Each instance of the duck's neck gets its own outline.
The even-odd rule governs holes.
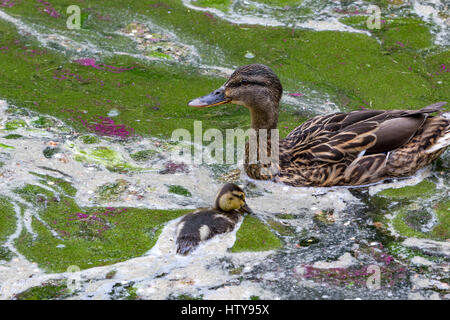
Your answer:
[[[279,133],[272,130],[277,129],[278,117],[278,102],[267,109],[268,105],[264,106],[267,108],[250,108],[251,120],[251,128],[255,130],[256,138],[252,142],[256,144],[256,148],[251,146],[252,140],[251,137],[249,141],[246,145],[244,168],[247,174],[251,178],[261,180],[271,180],[279,173]]]
[[[261,108],[257,106],[252,107],[248,107],[250,111],[251,119],[251,128],[255,130],[264,129],[268,130],[277,128],[278,118],[278,103],[273,102],[265,106],[265,108]]]
[[[216,203],[213,209],[218,213],[222,215],[227,217],[229,220],[235,223],[238,221],[241,215],[240,213],[235,210],[227,211],[224,210],[219,207],[217,203],[219,201],[217,200],[216,199]]]

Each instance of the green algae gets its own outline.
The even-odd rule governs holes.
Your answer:
[[[227,12],[231,4],[231,0],[197,0],[193,1],[193,4],[197,6],[211,8],[215,8],[225,12]]]
[[[398,2],[402,3],[405,1],[403,0],[363,0],[366,2],[377,5],[378,6],[381,8],[387,8],[388,6]]]
[[[203,300],[203,295],[195,296],[190,295],[186,294],[182,294],[175,297],[174,296],[174,300]]]
[[[115,182],[102,185],[97,188],[96,193],[99,197],[99,200],[103,202],[115,201],[119,200],[120,196],[126,191],[130,183],[127,181],[123,179],[119,179],[115,181]]]
[[[410,18],[400,18],[392,20],[388,19],[386,25],[379,34],[385,48],[390,51],[395,50],[414,50],[428,48],[432,46],[431,35],[430,31],[423,21]]]
[[[432,232],[434,236],[440,239],[444,239],[448,241],[449,238],[450,240],[450,201],[445,201],[441,203],[439,203],[436,207],[436,213],[439,224],[433,228]]]
[[[299,5],[304,1],[302,0],[256,0],[256,2],[258,2],[266,4],[273,6],[292,6]]]
[[[233,65],[241,65],[246,63],[242,53],[248,50],[247,42],[252,44],[252,51],[256,56],[259,63],[265,63],[273,67],[280,76],[286,88],[301,80],[311,87],[335,96],[339,93],[345,94],[350,100],[348,106],[354,108],[366,101],[371,104],[370,108],[382,108],[391,109],[406,105],[410,108],[416,108],[423,103],[425,97],[413,94],[412,98],[410,87],[426,93],[431,83],[425,83],[419,75],[408,75],[400,73],[409,67],[400,65],[382,54],[383,49],[375,40],[360,34],[338,32],[299,30],[292,31],[285,28],[272,28],[253,26],[244,30],[237,26],[221,21],[212,21],[207,17],[202,17],[203,13],[197,13],[189,12],[193,16],[198,16],[198,22],[189,29],[185,28],[186,36],[194,36],[194,31],[198,38],[214,38],[208,43],[220,46]],[[171,2],[171,13],[167,15],[162,8],[151,13],[153,17],[166,26],[183,29],[183,19],[174,20],[181,15],[184,9],[178,8],[176,2]],[[421,87],[423,82],[425,87],[418,88],[410,82],[414,82]],[[395,89],[389,88],[385,84],[394,85]],[[391,97],[385,99],[385,93]],[[414,54],[409,57],[414,61]],[[326,51],[320,49],[327,46]]]
[[[16,217],[15,212],[13,207],[10,203],[7,198],[0,196],[0,260],[10,260],[12,257],[12,252],[7,248],[1,245],[7,240],[8,236],[14,232],[16,228]]]
[[[75,154],[74,159],[79,162],[94,163],[102,165],[108,170],[112,172],[119,172],[138,171],[145,170],[144,168],[140,168],[126,162],[124,158],[116,151],[103,146],[93,148],[84,150],[75,149]]]
[[[229,273],[232,275],[237,275],[241,274],[244,268],[244,266],[238,266],[240,267],[236,267],[229,270]]]
[[[141,151],[140,151],[130,154],[130,156],[134,161],[141,162],[151,160],[155,158],[159,153],[157,151],[153,150],[143,150]]]
[[[168,192],[171,193],[184,196],[187,197],[191,197],[192,195],[190,191],[183,187],[179,185],[171,185],[169,186],[168,187]]]
[[[11,146],[1,143],[0,144],[0,148],[7,149],[15,149],[15,147]]]
[[[60,191],[56,188],[56,186],[60,188],[67,195],[71,197],[75,196],[77,192],[77,189],[73,187],[71,183],[63,179],[52,177],[53,176],[39,174],[35,172],[28,172],[31,174],[38,177],[44,179],[41,181],[45,184],[47,184],[51,187],[56,191]]]
[[[433,46],[431,34],[425,22],[419,19],[413,18],[386,18],[380,29],[369,29],[367,26],[367,21],[370,16],[353,16],[340,19],[341,22],[357,28],[369,31],[381,41],[384,52],[384,54],[391,54],[402,51],[408,51],[428,48]]]
[[[139,298],[137,292],[138,288],[131,286],[126,289],[128,294],[127,295],[125,299],[126,300],[137,300]]]
[[[166,1],[179,20],[165,24],[180,33],[181,39],[189,41],[200,41],[204,44],[224,51],[224,57],[220,57],[216,60],[207,48],[201,48],[200,52],[210,64],[225,64],[230,67],[249,62],[239,57],[248,50],[254,50],[238,43],[223,41],[226,35],[235,40],[244,33],[258,30],[260,36],[253,42],[258,54],[255,61],[269,63],[271,67],[275,66],[288,92],[295,89],[295,81],[302,82],[302,72],[296,69],[312,69],[305,73],[307,77],[307,87],[319,90],[321,94],[327,94],[343,109],[353,109],[363,105],[373,108],[419,108],[431,102],[449,99],[448,80],[449,73],[440,72],[443,62],[449,61],[450,51],[428,50],[430,42],[429,32],[419,25],[398,28],[396,32],[392,30],[384,30],[377,36],[384,41],[379,47],[368,42],[371,48],[358,59],[353,59],[350,63],[339,57],[340,51],[345,52],[347,42],[351,41],[352,37],[345,38],[338,36],[338,40],[322,43],[330,53],[328,57],[317,59],[309,55],[304,58],[292,49],[287,50],[278,43],[272,47],[280,54],[276,60],[267,45],[268,55],[260,48],[264,37],[268,37],[268,42],[279,42],[283,38],[290,42],[288,29],[279,28],[263,28],[251,26],[245,31],[246,26],[234,29],[216,17],[216,21],[196,13],[190,23],[200,24],[192,29],[207,27],[218,38],[205,34],[190,32],[188,22],[182,21],[182,15],[189,15],[186,11],[179,8],[179,2]],[[60,92],[52,88],[47,102],[44,94],[36,93],[40,104],[54,115],[69,120],[68,116],[53,110],[56,106],[76,107],[69,99],[80,99],[90,114],[100,114],[105,115],[110,106],[104,99],[100,101],[103,105],[97,105],[95,101],[104,94],[106,98],[114,96],[114,107],[122,106],[127,114],[121,117],[119,121],[131,125],[141,134],[169,136],[172,128],[187,126],[187,130],[192,130],[192,119],[203,119],[205,127],[231,128],[248,125],[248,115],[245,109],[232,106],[223,106],[211,111],[185,109],[185,101],[197,95],[202,95],[214,88],[217,83],[223,82],[225,78],[207,77],[198,74],[195,68],[178,67],[171,65],[162,67],[158,64],[140,66],[142,73],[156,73],[155,79],[148,79],[151,95],[157,95],[165,89],[169,80],[165,80],[160,87],[155,88],[156,78],[166,72],[170,74],[174,73],[177,85],[182,87],[173,91],[177,97],[159,97],[161,104],[159,110],[149,111],[139,105],[147,102],[140,92],[146,89],[144,85],[147,80],[142,76],[140,89],[134,90],[124,87],[116,89],[118,94],[108,88],[102,92],[90,84],[79,85],[74,80],[67,86],[59,86]],[[305,112],[294,113],[290,106],[282,105],[279,125],[282,137],[305,119]],[[19,104],[24,105],[31,99],[35,99],[34,89],[27,82],[27,78],[16,80],[24,70],[19,66],[18,74],[12,74],[10,66],[6,71],[8,77],[23,89],[24,96],[14,92],[10,94]],[[353,61],[364,64],[364,54],[370,60],[377,54],[383,55],[375,66],[369,61],[369,71],[359,65],[363,74],[368,73],[370,80],[365,80],[362,76],[352,83],[352,72],[347,72]],[[42,70],[55,64],[72,67],[65,59],[59,59],[58,53],[49,58],[57,63],[42,63],[40,58],[20,62],[25,64],[30,61]],[[336,81],[332,72],[323,72],[323,67],[319,64],[329,62],[330,69],[339,62],[346,71],[346,76]],[[316,42],[321,33],[312,32],[313,36],[308,37],[308,32],[296,31],[292,34],[301,34],[295,41]],[[90,77],[106,77],[112,85],[117,79],[110,75],[95,71],[85,73],[82,69],[83,75]],[[51,74],[46,80],[44,73],[33,74],[35,69],[30,63],[31,76],[44,84],[50,80]],[[133,71],[125,74],[117,81],[126,80],[139,84],[138,77]],[[113,56],[108,63],[117,63],[125,67],[136,61],[129,59],[117,59]],[[386,86],[381,90],[372,90],[383,81],[393,81],[393,90]],[[307,49],[319,56],[323,54],[316,44]],[[83,28],[93,28],[92,19],[83,20]],[[392,73],[392,76],[384,76],[377,80],[373,73]],[[145,14],[145,6],[131,4],[132,10],[136,7],[140,9],[140,13]],[[153,4],[166,3],[156,1],[144,4],[154,11]],[[366,40],[357,40],[358,44],[364,52]],[[108,13],[108,7],[116,3],[99,3]],[[77,95],[76,90],[83,91],[87,87],[85,98]],[[163,9],[157,9],[158,13],[148,13],[150,16],[164,14]],[[4,94],[3,83],[0,77],[0,95]],[[357,84],[362,81],[369,81],[361,89]],[[89,229],[90,234],[92,238],[96,237],[95,229]],[[194,83],[188,84],[186,78],[192,76]],[[440,228],[440,233],[448,231],[449,226]],[[60,9],[64,9],[61,1],[55,0]],[[360,55],[354,47],[351,56]],[[412,81],[404,81],[408,75],[412,76]],[[382,196],[383,200],[390,201],[390,196]],[[298,67],[299,63],[304,63],[308,67]],[[85,129],[81,126],[77,126],[78,132]],[[42,24],[48,24],[47,20],[42,18]],[[414,30],[417,30],[417,39],[414,39]],[[89,5],[97,5],[93,2],[85,1]],[[295,70],[290,76],[288,68]],[[395,64],[385,62],[390,58]],[[166,15],[160,19],[172,19]],[[441,211],[443,215],[448,215],[448,211]],[[212,20],[210,24],[201,19]],[[135,119],[143,121],[136,125]],[[402,196],[398,199],[411,199]],[[136,94],[135,102],[131,97]],[[352,92],[352,86],[358,89]],[[387,97],[383,99],[383,90]],[[68,98],[68,104],[62,98]],[[396,74],[402,75],[397,80]],[[436,209],[437,216],[441,209]],[[101,251],[97,246],[94,250]],[[224,35],[218,35],[222,30]],[[27,107],[35,108],[32,104]],[[398,41],[406,45],[401,46]],[[441,234],[439,238],[446,238]]]
[[[85,144],[95,144],[100,143],[100,139],[96,136],[90,135],[84,135],[80,137],[80,140]]]
[[[24,120],[20,119],[17,119],[10,121],[5,124],[5,130],[11,131],[16,130],[19,128],[23,127],[27,127],[27,123]]]
[[[70,297],[73,293],[69,290],[66,284],[64,282],[66,281],[52,281],[47,283],[44,283],[39,286],[32,287],[14,296],[14,300],[59,300]]]
[[[314,216],[314,220],[322,223],[327,225],[328,224],[332,224],[336,221],[335,220],[333,216],[333,211],[326,211],[318,210],[320,211],[316,211]]]
[[[278,237],[274,235],[266,225],[258,219],[254,217],[250,216],[246,216],[241,226],[236,235],[236,240],[232,248],[231,247],[231,252],[264,251],[278,249],[282,247],[282,241]]]
[[[423,232],[420,227],[431,220],[431,214],[422,210],[409,211],[404,208],[401,208],[392,221],[393,228],[402,235],[408,237],[425,238],[443,241],[450,239],[450,201],[442,202],[435,205],[435,210],[437,222],[431,230],[427,232]]]
[[[295,230],[291,227],[273,219],[268,219],[267,222],[270,227],[280,235],[283,236],[291,236],[295,235]]]
[[[17,134],[10,134],[8,135],[7,135],[2,138],[7,139],[9,140],[22,138],[24,136]]]
[[[82,269],[111,264],[141,255],[150,249],[156,242],[165,223],[186,213],[186,210],[152,210],[129,208],[80,208],[71,197],[63,195],[56,197],[53,192],[34,185],[29,185],[14,191],[37,209],[40,216],[61,238],[57,239],[42,222],[33,217],[32,224],[33,229],[38,235],[36,239],[24,229],[15,243],[16,248],[30,260],[37,263],[43,269],[50,272],[65,272],[69,266],[76,265]]]
[[[156,58],[172,60],[173,58],[173,57],[167,54],[161,52],[155,51],[153,51],[149,53],[148,52],[147,56]]]
[[[98,147],[94,149],[93,149],[90,154],[95,157],[106,160],[113,161],[117,159],[118,159],[118,154],[117,152],[106,147]]]
[[[117,283],[113,285],[111,292],[109,292],[109,294],[112,300],[137,300],[141,298],[137,295],[138,288],[134,286],[136,282],[132,281],[124,284],[120,283]]]
[[[399,243],[395,242],[391,242],[386,246],[388,253],[396,257],[397,258],[405,260],[410,260],[415,257],[419,256],[438,263],[442,262],[446,259],[445,258],[436,256],[432,256],[425,254],[421,251],[417,249],[409,248],[404,246]]]
[[[290,220],[298,218],[295,215],[291,214],[279,214],[278,213],[277,218],[282,219]]]
[[[408,186],[400,188],[391,188],[383,190],[376,195],[380,196],[393,199],[413,199],[419,197],[428,195],[433,193],[436,189],[436,185],[432,182],[428,180],[423,180],[423,181],[413,186]]]
[[[9,261],[14,257],[14,254],[9,248],[0,246],[0,260]]]
[[[51,147],[47,147],[43,150],[43,154],[45,158],[50,159],[56,154],[60,152],[61,151],[60,148]]]
[[[436,88],[435,80],[422,72],[433,69],[429,61],[434,54],[420,51],[429,44],[430,36],[419,23],[406,23],[389,29],[399,28],[399,38],[385,30],[386,44],[391,43],[397,56],[382,54],[388,50],[371,38],[360,34],[327,31],[295,30],[257,26],[245,28],[217,19],[212,20],[201,12],[189,11],[178,1],[168,1],[162,6],[157,0],[145,4],[137,2],[131,3],[128,10],[147,16],[168,29],[177,30],[178,37],[192,41],[206,44],[198,48],[205,63],[216,64],[217,48],[222,51],[224,56],[219,58],[231,66],[249,63],[242,54],[249,50],[248,43],[252,44],[251,50],[256,56],[256,62],[268,64],[278,73],[286,90],[296,90],[300,80],[307,87],[329,95],[342,107],[353,109],[362,105],[382,109],[405,108],[417,109],[435,101],[448,100],[450,91],[445,83]],[[80,100],[89,115],[105,115],[110,108],[121,106],[121,113],[117,120],[133,127],[138,133],[167,137],[175,128],[185,128],[192,132],[194,119],[203,121],[205,129],[213,127],[222,129],[238,127],[249,128],[249,117],[246,109],[223,105],[207,112],[186,107],[187,101],[219,86],[224,82],[224,78],[201,75],[194,67],[159,63],[143,63],[134,58],[113,56],[105,59],[104,63],[125,67],[136,65],[135,69],[117,74],[73,64],[57,52],[47,52],[44,59],[41,55],[23,57],[20,45],[11,45],[9,50],[3,53],[0,65],[5,72],[6,78],[0,80],[0,94],[33,109],[37,106],[27,100],[38,103],[40,111],[68,120],[71,116],[54,109],[55,104],[76,110]],[[38,23],[64,30],[63,20],[50,21],[27,5],[22,4],[4,10],[8,12],[21,15]],[[304,120],[303,116],[296,115],[290,106],[282,105],[279,125],[282,137]],[[86,79],[101,79],[106,83],[103,87],[95,80],[80,83],[73,79],[65,81],[54,80],[51,72],[42,72],[56,67],[66,68]],[[101,6],[88,0],[87,5],[94,9],[112,13],[124,10],[121,1],[111,1]],[[80,30],[80,37],[90,31],[104,32],[100,26],[109,30],[114,26],[119,27],[120,22],[114,22],[110,28],[106,22],[88,20],[88,30]],[[0,29],[6,42],[19,37],[11,26],[4,22],[0,22]],[[27,38],[30,49],[40,49],[31,39]],[[443,63],[445,57],[440,54],[433,63]],[[63,8],[67,1],[55,1],[55,6]],[[411,37],[414,28],[420,31],[420,37]],[[396,42],[409,43],[405,48],[396,46]],[[113,102],[107,102],[105,97],[115,96]],[[159,104],[157,109],[152,109],[156,98]],[[76,122],[77,130],[83,130],[83,126]],[[14,88],[10,83],[18,83],[20,87]],[[146,97],[149,87],[151,99]],[[414,72],[409,71],[408,67],[414,67]]]
[[[55,121],[47,117],[44,117],[42,116],[37,119],[31,122],[31,125],[37,128],[49,128],[55,125]]]

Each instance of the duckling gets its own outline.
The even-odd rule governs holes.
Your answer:
[[[241,188],[236,185],[231,183],[226,183],[218,193],[215,200],[215,204],[214,208],[208,209],[200,209],[188,214],[181,219],[177,226],[177,253],[184,255],[191,253],[198,245],[201,242],[212,238],[216,235],[232,231],[243,213],[253,213],[245,201],[245,194]]]
[[[294,186],[307,186],[326,187],[344,185],[360,186],[370,184],[391,178],[410,176],[439,157],[450,144],[450,119],[440,116],[430,115],[440,110],[446,102],[439,102],[419,110],[359,110],[346,113],[342,112],[314,117],[296,128],[283,139],[279,139],[276,131],[278,119],[279,105],[283,90],[280,80],[269,67],[259,64],[253,64],[239,67],[225,83],[222,87],[205,96],[189,101],[189,106],[202,108],[229,103],[242,105],[249,109],[251,118],[251,126],[256,136],[256,158],[249,155],[249,145],[247,141],[243,168],[251,179],[270,180]],[[273,159],[270,163],[261,161],[261,154]],[[272,144],[279,155],[272,155]]]

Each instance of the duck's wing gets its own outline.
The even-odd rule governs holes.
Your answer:
[[[308,137],[313,137],[317,133],[323,132],[325,131],[334,132],[358,122],[363,121],[383,114],[387,111],[379,110],[361,110],[359,111],[355,111],[348,113],[341,112],[327,115],[320,115],[308,120],[288,134],[286,140],[292,139],[297,140],[309,140]]]
[[[335,163],[347,160],[351,161],[364,154],[373,154],[389,152],[407,143],[416,133],[421,128],[429,114],[438,111],[444,103],[438,103],[419,110],[392,110],[388,111],[378,110],[364,110],[347,113],[340,113],[314,118],[297,129],[304,129],[290,134],[286,139],[290,152],[290,162],[302,165],[309,165],[314,162],[329,163]]]

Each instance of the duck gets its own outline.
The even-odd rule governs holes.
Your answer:
[[[252,64],[238,67],[221,87],[204,96],[191,100],[187,106],[201,108],[210,107],[230,103],[244,106],[250,111],[251,127],[248,134],[256,146],[249,146],[250,139],[246,142],[243,167],[249,178],[257,180],[269,180],[297,187],[361,186],[412,175],[438,158],[450,144],[450,119],[442,115],[436,115],[447,102],[438,102],[418,110],[374,110],[366,109],[315,116],[297,127],[283,139],[279,139],[277,128],[280,100],[284,91],[280,80],[270,67],[262,64]]]
[[[232,183],[226,183],[217,194],[215,200],[214,207],[207,209],[199,209],[186,215],[177,223],[176,230],[176,237],[177,253],[186,256],[195,250],[200,243],[208,240],[219,234],[227,233],[232,231],[240,220],[243,214],[252,213],[245,200],[245,193],[240,187]]]

